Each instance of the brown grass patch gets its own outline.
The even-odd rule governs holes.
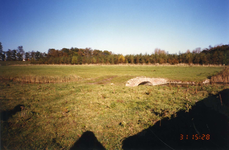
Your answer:
[[[213,83],[229,83],[229,67],[225,67],[223,71],[222,71],[218,74],[214,76],[211,77],[210,82]]]

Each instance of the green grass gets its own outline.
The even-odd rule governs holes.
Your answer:
[[[156,77],[167,78],[172,80],[191,81],[196,81],[198,82],[208,78],[209,77],[216,74],[221,71],[224,67],[189,67],[167,66],[161,67],[155,66],[96,66],[85,66],[87,65],[79,66],[75,66],[67,65],[69,66],[60,65],[38,66],[1,66],[0,69],[1,75],[0,73],[0,78],[8,79],[17,81],[30,82],[60,82],[77,81],[81,79],[88,79],[86,80],[101,78],[106,78],[110,76],[116,76],[121,81],[133,78],[139,76]],[[114,82],[117,80],[113,77]],[[120,83],[119,81],[116,83]]]
[[[210,95],[229,87],[228,85],[216,85],[194,86],[183,87],[171,86],[151,86],[125,87],[125,82],[129,79],[136,76],[161,77],[177,80],[181,80],[188,81],[192,79],[196,81],[202,80],[213,74],[222,70],[220,67],[170,67],[136,66],[0,66],[1,77],[18,77],[19,79],[25,76],[50,77],[57,77],[61,78],[76,75],[80,79],[72,82],[41,84],[36,84],[8,81],[1,81],[0,86],[0,105],[1,111],[11,110],[16,106],[20,104],[25,105],[25,110],[16,113],[6,121],[1,121],[2,137],[2,149],[69,149],[80,137],[86,131],[92,131],[100,143],[107,149],[121,149],[124,138],[134,135],[151,126],[163,118],[170,117],[180,110],[184,110],[188,111],[197,102]],[[114,85],[109,84],[114,82]]]

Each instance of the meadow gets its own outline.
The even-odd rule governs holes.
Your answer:
[[[130,79],[139,76],[155,77],[166,78],[172,80],[200,82],[220,72],[224,67],[219,67],[187,66],[183,67],[179,66],[145,66],[137,65],[133,66],[117,65],[48,65],[15,66],[2,65],[0,68],[0,98],[1,120],[1,149],[70,149],[74,144],[87,131],[93,132],[98,141],[102,144],[105,149],[122,149],[122,143],[125,138],[132,136],[148,128],[164,118],[171,119],[176,116],[177,112],[182,110],[188,112],[198,102],[225,89],[229,88],[227,84],[202,85],[170,86],[149,86],[127,87],[124,84]],[[229,113],[225,111],[222,113]]]
[[[134,77],[140,76],[165,78],[173,80],[186,81],[193,81],[198,82],[202,81],[219,72],[224,68],[222,67],[191,67],[187,66],[183,67],[179,66],[156,66],[144,65],[146,66],[138,65],[129,66],[123,65],[125,66],[119,65],[78,65],[80,66],[74,65],[42,65],[22,66],[18,66],[1,66],[0,72],[1,70],[0,78],[7,80],[16,81],[26,82],[31,83],[48,83],[52,82],[56,83],[63,82],[80,81],[86,80],[91,81],[95,80],[99,78],[109,79],[111,77],[116,77],[110,82],[116,82],[116,84],[125,84],[124,82]]]

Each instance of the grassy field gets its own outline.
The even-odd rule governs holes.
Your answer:
[[[122,149],[122,141],[127,137],[134,135],[151,126],[162,119],[167,117],[176,116],[176,112],[182,110],[189,111],[195,103],[203,99],[224,89],[228,89],[229,85],[213,85],[191,86],[182,87],[180,86],[152,86],[124,87],[127,80],[137,76],[158,77],[167,78],[172,80],[193,81],[201,81],[217,73],[223,69],[222,67],[180,67],[172,66],[168,67],[146,66],[60,66],[51,66],[0,66],[0,75],[1,79],[0,88],[0,97],[2,140],[2,149],[70,149],[73,145],[82,135],[85,131],[92,131],[100,143],[107,149]],[[44,84],[35,84],[32,82],[39,82]],[[56,82],[47,84],[47,82]]]
[[[67,65],[68,66],[62,65],[46,65],[42,66],[38,65],[39,66],[2,66],[0,69],[1,75],[0,73],[0,78],[12,80],[16,81],[29,82],[36,82],[40,83],[55,82],[78,81],[81,79],[93,80],[99,78],[104,78],[115,77],[113,82],[116,82],[117,84],[122,83],[128,79],[139,76],[156,77],[167,78],[172,80],[191,81],[195,81],[199,82],[204,80],[213,75],[216,74],[224,68],[222,67],[189,67],[167,66],[124,66],[119,66],[115,65],[111,66],[106,65],[104,66],[84,66],[86,65],[81,66]]]

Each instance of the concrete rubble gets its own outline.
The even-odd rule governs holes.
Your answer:
[[[147,85],[161,85],[170,83],[173,84],[187,84],[194,85],[197,83],[193,82],[189,82],[175,81],[171,81],[167,79],[161,78],[157,78],[141,77],[137,77],[132,79],[131,79],[126,82],[126,86],[130,87],[134,87],[138,86],[142,84]],[[208,79],[205,80],[201,83],[205,84],[209,84],[210,82],[210,80]]]

